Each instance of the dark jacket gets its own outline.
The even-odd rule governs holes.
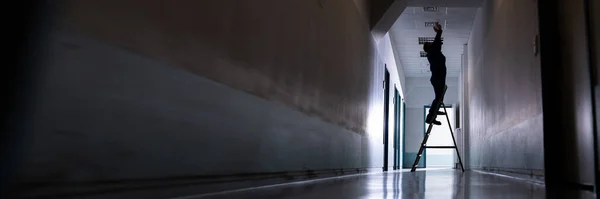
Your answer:
[[[443,42],[442,44],[441,38],[442,30],[440,30],[436,35],[431,47],[428,49],[427,54],[427,58],[430,64],[430,71],[432,72],[432,76],[439,75],[443,74],[444,76],[446,73],[446,58],[442,53],[441,51]]]

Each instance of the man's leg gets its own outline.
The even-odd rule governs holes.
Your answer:
[[[438,105],[435,110],[438,111],[440,107],[439,108],[439,104],[440,106],[444,97],[444,89],[446,85],[445,86],[446,73],[444,70],[443,72],[439,72],[439,74],[434,76],[432,76],[433,84],[435,95],[435,100],[439,101]]]
[[[434,104],[435,102],[435,107],[431,107],[433,108],[429,110],[432,112],[434,112],[439,110],[441,102],[442,102],[444,93],[444,89],[445,85],[443,83],[437,82],[436,83],[435,87],[434,85],[435,98],[433,102]],[[432,106],[434,106],[433,104]]]
[[[440,122],[435,120],[437,118],[433,117],[438,114],[435,112],[438,112],[440,107],[440,103],[443,98],[444,93],[445,81],[445,77],[437,77],[433,76],[431,80],[432,85],[434,89],[435,97],[431,104],[431,106],[428,114],[426,118],[426,122],[429,123],[433,123],[438,125],[441,124]]]

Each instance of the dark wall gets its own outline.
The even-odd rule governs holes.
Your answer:
[[[243,1],[229,0],[214,2],[182,2],[144,1],[129,0],[125,1],[65,1],[60,7],[62,28],[93,36],[123,47],[172,64],[178,67],[272,101],[276,101],[363,134],[367,109],[368,84],[371,72],[370,59],[374,56],[366,26],[353,1],[343,0],[285,1]]]
[[[480,169],[499,170],[538,175],[543,175],[544,162],[543,147],[541,84],[540,64],[539,59],[534,53],[532,44],[537,33],[537,18],[535,2],[514,0],[504,1],[488,0],[478,12],[468,45],[468,68],[466,80],[468,84],[466,89],[468,109],[468,135],[470,148],[468,153],[471,167]]]
[[[594,167],[594,129],[592,73],[589,50],[593,40],[588,38],[588,26],[586,18],[586,4],[584,0],[572,0],[574,1],[539,2],[540,22],[540,33],[542,66],[543,104],[544,111],[551,110],[554,117],[544,117],[544,146],[547,157],[545,161],[547,194],[555,195],[565,193],[559,189],[568,189],[573,188],[594,191],[595,176]]]
[[[22,164],[19,168],[19,180],[28,196],[65,193],[97,192],[118,187],[147,187],[153,183],[176,183],[210,179],[214,176],[241,178],[258,175],[277,176],[288,180],[288,172],[314,177],[314,171],[336,173],[344,168],[354,172],[383,167],[383,97],[382,82],[386,63],[392,75],[391,85],[399,84],[396,66],[393,62],[389,38],[376,43],[369,31],[369,26],[353,0],[238,1],[142,1],[136,0],[114,1],[72,1],[53,2],[52,19],[37,50],[43,57],[39,59],[36,89],[30,133],[26,137]]]
[[[591,59],[593,64],[592,70],[595,74],[592,80],[594,89],[595,99],[595,105],[596,141],[596,166],[597,174],[600,173],[600,133],[599,129],[600,121],[600,24],[600,2],[596,1],[588,1],[592,4],[589,8],[590,10],[589,12],[591,20],[591,33],[590,31],[591,38],[590,38],[593,43]],[[600,182],[600,179],[596,179],[596,186],[598,186],[598,182]]]

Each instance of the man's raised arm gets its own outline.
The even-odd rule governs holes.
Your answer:
[[[436,23],[435,27],[434,25],[434,30],[436,33],[436,35],[433,43],[435,44],[433,45],[437,44],[441,44],[441,35],[443,31],[440,24]]]

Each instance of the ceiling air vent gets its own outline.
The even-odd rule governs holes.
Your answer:
[[[439,10],[439,8],[437,7],[423,7],[423,11],[426,12],[438,12]]]
[[[435,38],[436,37],[418,37],[418,43],[422,45],[423,44],[427,42],[433,42]],[[442,36],[441,40],[444,41],[444,39]]]
[[[427,57],[427,53],[424,51],[420,51],[420,57]]]
[[[425,27],[434,27],[436,23],[439,23],[436,21],[432,21],[430,22],[425,22]]]

